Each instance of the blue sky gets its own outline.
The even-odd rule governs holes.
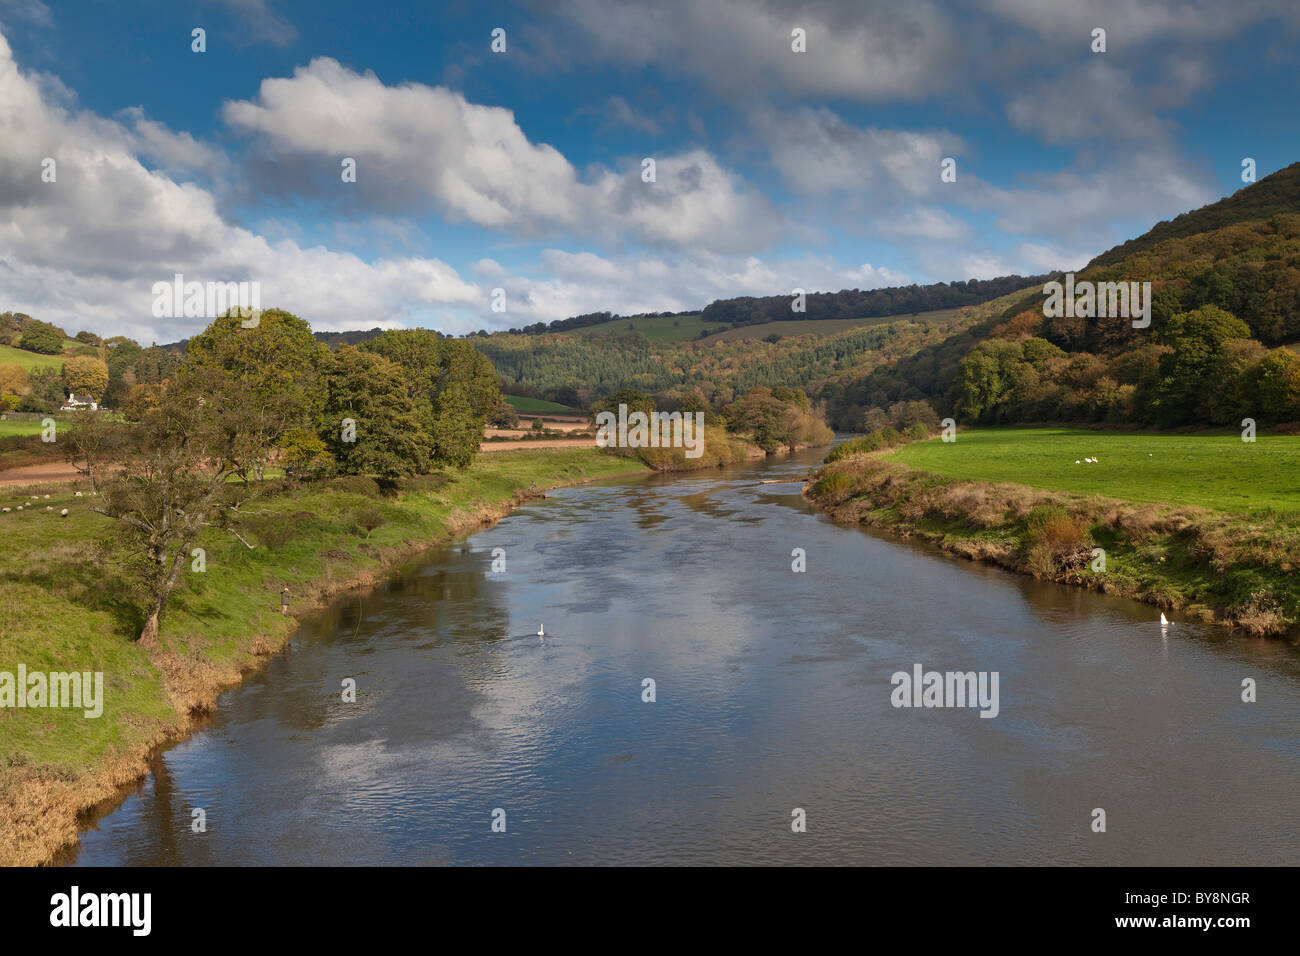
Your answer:
[[[219,0],[191,5],[148,0],[119,5],[0,0],[0,309],[19,309],[66,326],[165,342],[192,333],[204,320],[153,316],[151,285],[178,272],[195,281],[259,281],[264,305],[288,307],[322,330],[422,324],[452,332],[523,325],[589,311],[685,310],[721,297],[884,286],[1071,268],[1155,223],[1241,188],[1241,159],[1254,158],[1260,178],[1300,158],[1294,114],[1299,10],[1287,2],[1177,2],[994,0],[983,4],[673,0],[651,5],[623,0],[493,3],[357,3]],[[357,160],[357,183],[341,182],[341,158]],[[940,182],[940,160],[957,160],[957,182]],[[489,50],[494,28],[506,30],[506,52]],[[506,313],[489,309],[495,288],[506,290]],[[206,30],[206,52],[191,51],[193,28]],[[806,31],[807,52],[791,50],[793,28]],[[644,158],[656,160],[656,182],[641,181]],[[1092,51],[1095,27],[1106,29],[1106,52]],[[41,180],[44,159],[57,161],[56,181]]]

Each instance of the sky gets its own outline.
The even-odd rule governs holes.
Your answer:
[[[515,3],[244,0],[99,2],[0,0],[0,310],[21,311],[64,327],[163,343],[192,335],[208,318],[156,314],[157,282],[259,282],[261,306],[288,308],[320,331],[421,326],[454,334],[522,326],[588,312],[694,311],[716,298],[854,289],[1068,270],[1157,223],[1242,189],[1242,160],[1253,159],[1259,179],[1300,159],[1296,117],[1300,5],[1290,0],[1062,0],[787,2],[764,0],[524,0]]]

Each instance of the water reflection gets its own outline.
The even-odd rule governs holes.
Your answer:
[[[373,595],[346,597],[303,626],[287,652],[223,699],[206,730],[158,757],[148,781],[84,836],[80,864],[864,863],[1294,864],[1300,842],[1291,806],[1300,787],[1300,661],[1295,650],[1179,621],[1163,640],[1151,608],[1020,578],[871,533],[838,529],[799,498],[799,485],[759,485],[759,479],[801,475],[816,455],[731,470],[566,489],[409,568]],[[1002,713],[991,721],[970,710],[899,710],[889,706],[890,674],[917,664],[940,670],[999,671]],[[1240,703],[1240,680],[1258,679],[1259,704]],[[1090,833],[1091,809],[1106,807],[1110,833]],[[790,833],[793,807],[808,810],[808,833]],[[357,703],[343,704],[339,688],[347,676],[357,681]],[[505,548],[508,572],[490,574],[493,548]],[[490,812],[507,810],[507,834],[491,833]],[[194,807],[207,811],[208,833],[189,830]],[[795,547],[807,552],[807,574],[790,571]],[[656,681],[656,702],[640,699],[645,677]]]

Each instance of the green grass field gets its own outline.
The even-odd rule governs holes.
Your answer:
[[[21,436],[38,435],[42,428],[39,418],[34,420],[6,420],[0,421],[0,438],[15,436]]]
[[[15,348],[10,346],[0,345],[0,365],[17,365],[27,371],[37,368],[61,368],[66,360],[66,356],[60,355],[44,355]]]
[[[525,396],[505,395],[506,402],[520,412],[564,414],[571,415],[581,414],[580,410],[571,408],[557,403]]]
[[[945,443],[937,438],[900,447],[895,458],[912,467],[948,477],[1022,484],[1050,490],[1100,495],[1124,500],[1198,506],[1229,512],[1248,513],[1265,509],[1300,510],[1300,436],[1260,435],[1254,444],[1243,442],[1238,433],[1223,435],[1175,435],[1155,433],[1127,433],[1051,428],[1036,429],[992,428],[960,431],[955,442]],[[1088,457],[1098,458],[1097,464],[1074,462]]]
[[[916,315],[898,315],[853,319],[836,319],[771,322],[728,329],[708,337],[702,342],[730,341],[744,339],[761,339],[773,334],[789,337],[803,335],[830,335],[854,329],[910,319],[919,322],[939,322],[947,320],[957,313],[955,308],[920,313]]]

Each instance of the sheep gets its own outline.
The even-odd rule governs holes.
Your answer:
[[[63,508],[60,512],[60,516],[64,518],[68,517],[69,512],[67,508]]]

